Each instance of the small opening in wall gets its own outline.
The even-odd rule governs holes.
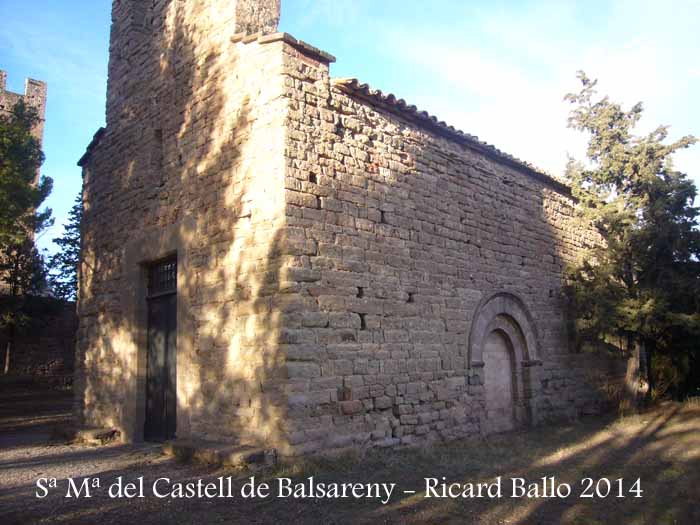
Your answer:
[[[154,141],[152,146],[151,159],[151,166],[157,170],[161,170],[163,163],[163,136],[162,129],[153,129],[153,137]],[[162,173],[160,175],[161,181],[161,186],[163,182]]]
[[[414,293],[410,292],[409,291],[408,296],[407,303],[414,303],[415,301],[414,297]]]
[[[359,298],[363,298],[364,296],[364,288],[362,287],[358,287],[356,297]]]
[[[366,314],[362,313],[360,314],[359,314],[361,326],[360,324],[360,330],[365,330],[367,329],[366,320]]]
[[[551,299],[554,295],[554,291],[555,290],[551,289],[549,291],[549,296]]]
[[[312,173],[309,176],[309,182],[314,183],[312,184],[317,184],[317,178],[316,174]]]
[[[316,208],[320,210],[321,208],[322,210],[322,204],[320,196],[316,196]]]
[[[380,211],[380,223],[386,223],[385,211],[381,210]]]

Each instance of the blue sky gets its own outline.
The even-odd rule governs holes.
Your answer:
[[[584,136],[566,128],[567,105],[563,100],[564,94],[577,88],[575,74],[580,68],[599,80],[600,91],[629,106],[643,100],[646,110],[640,131],[647,131],[659,124],[671,124],[671,138],[687,134],[700,135],[700,37],[696,28],[700,15],[700,0],[545,1],[391,0],[282,0],[281,29],[337,56],[330,73],[337,77],[356,77],[385,92],[391,92],[448,122],[552,173],[561,175],[568,153],[582,158],[585,144]],[[22,93],[25,76],[40,79],[49,83],[43,174],[54,178],[54,190],[48,202],[56,218],[56,225],[41,237],[39,245],[51,249],[51,238],[58,235],[81,185],[80,169],[75,165],[95,131],[103,124],[111,0],[0,0],[0,68],[8,72],[8,89]],[[700,144],[676,156],[676,165],[700,184]]]

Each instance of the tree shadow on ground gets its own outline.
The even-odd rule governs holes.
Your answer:
[[[41,456],[16,458],[9,471],[4,449],[0,454],[3,466],[2,523],[36,522],[65,523],[123,522],[137,519],[141,523],[176,523],[228,522],[275,523],[292,519],[301,523],[427,523],[606,523],[617,520],[626,523],[694,523],[700,518],[696,490],[700,479],[700,408],[670,404],[644,414],[622,419],[587,419],[568,425],[495,435],[483,440],[459,441],[423,449],[375,452],[332,459],[308,460],[257,473],[239,472],[203,466],[181,464],[160,455],[154,448],[125,446],[90,449],[55,448],[56,454],[43,451]],[[396,482],[399,486],[388,505],[375,500],[282,499],[273,497],[262,499],[158,499],[149,492],[153,481],[164,476],[174,481],[216,481],[219,476],[232,476],[235,496],[251,474],[274,485],[276,477],[290,477],[300,482],[312,475],[317,482]],[[424,498],[425,477],[444,478],[449,482],[493,482],[498,475],[503,478],[503,499]],[[101,478],[103,487],[89,499],[65,499],[66,481],[46,499],[35,499],[36,477],[53,475]],[[510,499],[509,477],[522,477],[533,483],[549,475],[572,486],[572,496],[564,499],[542,498]],[[627,491],[624,498],[578,499],[583,477],[623,479],[626,491],[640,477],[643,496],[640,500]],[[143,475],[147,498],[109,499],[105,487],[121,477],[130,482]],[[404,494],[402,490],[414,490],[417,494]]]

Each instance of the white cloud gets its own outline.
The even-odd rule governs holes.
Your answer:
[[[698,44],[689,45],[691,26],[677,17],[687,16],[694,2],[676,2],[676,10],[667,10],[666,5],[649,4],[647,13],[635,2],[621,2],[601,15],[607,26],[586,27],[572,4],[543,2],[523,13],[482,11],[474,24],[478,31],[456,30],[454,26],[432,27],[409,34],[397,28],[388,31],[382,43],[390,60],[403,60],[416,71],[417,85],[408,89],[414,93],[396,93],[434,113],[442,119],[552,173],[562,174],[568,153],[581,158],[585,152],[585,136],[566,127],[569,105],[563,101],[563,94],[579,89],[574,73],[580,68],[599,80],[599,91],[628,107],[643,100],[646,111],[638,132],[645,133],[660,124],[672,124],[671,139],[690,133],[699,134],[700,112],[695,103],[696,93],[700,91],[699,76],[688,75],[688,64],[696,60]],[[700,145],[676,155],[676,166],[700,182],[700,149]]]

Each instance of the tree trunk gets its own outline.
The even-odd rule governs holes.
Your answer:
[[[8,328],[8,339],[6,347],[5,355],[4,370],[4,375],[7,375],[9,373],[10,365],[11,351],[15,336],[15,332],[14,325],[10,324]]]
[[[6,346],[5,359],[4,369],[4,373],[6,376],[9,372],[10,357],[11,351],[11,343],[12,342],[8,341]]]
[[[645,353],[646,371],[648,388],[647,397],[648,401],[652,401],[656,386],[652,360],[653,358],[655,347],[655,342],[650,340],[646,340],[642,342]]]
[[[643,358],[641,355],[641,350],[640,345],[635,343],[629,336],[627,339],[627,365],[625,379],[625,384],[624,399],[633,406],[637,406],[640,401],[640,382],[643,371]]]

